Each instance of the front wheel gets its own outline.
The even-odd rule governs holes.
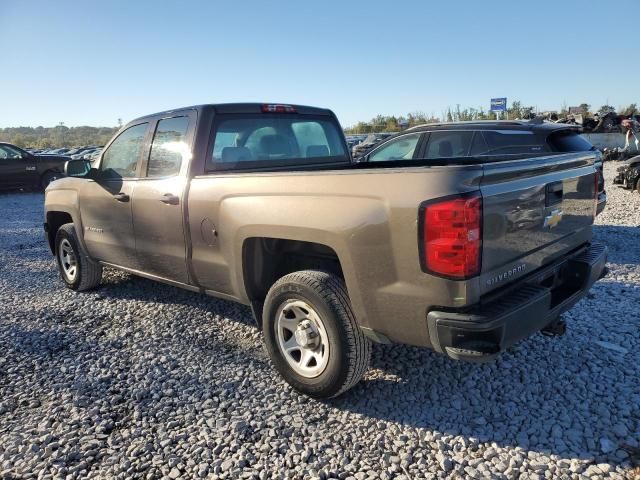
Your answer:
[[[40,185],[43,191],[44,190],[45,190],[49,184],[56,180],[60,178],[62,178],[63,175],[59,173],[51,171],[48,171],[43,174],[40,181]]]
[[[88,290],[96,287],[100,283],[102,275],[102,266],[89,258],[81,249],[79,245],[74,225],[70,223],[60,226],[56,234],[55,241],[55,254],[61,278],[67,287],[73,290],[80,291]]]
[[[288,274],[277,281],[268,292],[263,311],[263,329],[266,347],[274,365],[284,379],[298,391],[317,398],[328,398],[337,396],[354,386],[368,369],[371,353],[371,344],[357,326],[343,279],[324,271],[306,270]]]

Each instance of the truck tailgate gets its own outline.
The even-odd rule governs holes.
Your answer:
[[[480,280],[480,293],[483,294],[506,285],[590,241],[595,209],[596,170],[594,166],[595,154],[587,152],[559,155],[485,164],[481,188],[483,199],[483,239],[482,270]]]

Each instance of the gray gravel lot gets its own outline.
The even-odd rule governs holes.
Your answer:
[[[567,336],[550,339],[537,334],[490,364],[457,363],[427,350],[401,346],[375,346],[371,370],[357,387],[335,401],[318,403],[294,392],[271,369],[247,308],[109,270],[100,289],[80,295],[63,288],[41,230],[43,195],[27,193],[0,194],[0,478],[370,478],[635,478],[640,450],[640,195],[610,185],[616,163],[605,165],[610,204],[597,221],[595,236],[610,247],[611,274],[595,286],[589,296],[564,316],[569,324]]]

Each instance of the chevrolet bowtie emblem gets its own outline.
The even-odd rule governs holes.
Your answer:
[[[544,227],[547,228],[553,228],[558,225],[558,223],[562,220],[563,214],[562,210],[556,209],[558,210],[553,210],[549,215],[545,217],[544,222]]]

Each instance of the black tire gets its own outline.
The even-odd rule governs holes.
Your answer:
[[[279,279],[268,292],[263,309],[263,331],[267,350],[276,369],[291,386],[300,392],[316,398],[329,398],[338,396],[357,384],[369,366],[371,354],[371,344],[358,327],[350,303],[346,287],[342,279],[330,273],[314,270],[305,270],[289,274]],[[326,367],[318,376],[311,378],[300,375],[288,363],[279,347],[276,329],[276,317],[281,307],[292,300],[301,300],[315,309],[326,331],[329,347]]]
[[[42,176],[40,180],[40,186],[42,190],[45,190],[49,184],[55,180],[56,180],[63,177],[62,173],[51,171],[46,171]]]
[[[55,256],[60,274],[61,278],[67,288],[77,291],[84,291],[92,289],[96,287],[100,284],[102,276],[102,266],[89,258],[80,247],[77,237],[74,225],[69,223],[61,226],[56,233],[55,242]],[[63,264],[63,258],[65,258],[61,252],[63,248],[70,248],[73,252],[76,270],[73,276],[68,275]]]

